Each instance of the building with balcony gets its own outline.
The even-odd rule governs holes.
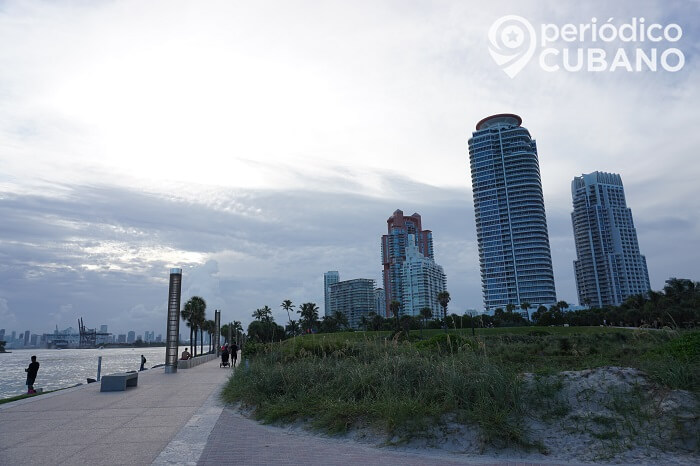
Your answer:
[[[527,129],[521,126],[522,120],[519,116],[511,114],[498,114],[483,119],[476,126],[476,130],[468,142],[480,267],[485,310],[489,312],[512,304],[518,307],[526,301],[535,308],[539,305],[550,305],[556,302],[555,286],[536,143]]]
[[[574,265],[579,304],[599,307],[620,305],[630,296],[646,293],[651,289],[645,256],[640,253],[636,229],[633,221],[631,209],[627,207],[621,175],[596,171],[573,179],[571,186],[573,203],[572,222],[577,255]]]
[[[376,312],[375,293],[375,281],[371,279],[364,279],[360,278],[338,282],[330,285],[329,302],[329,311],[326,315],[331,317],[337,312],[341,312],[347,318],[348,324],[351,328],[360,329],[362,322],[362,316],[369,320],[369,313]]]

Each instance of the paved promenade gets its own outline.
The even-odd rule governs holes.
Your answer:
[[[0,406],[0,465],[24,464],[79,465],[250,465],[442,465],[529,465],[537,463],[495,460],[484,457],[424,452],[411,452],[375,447],[346,440],[322,437],[302,431],[261,425],[223,406],[219,399],[220,390],[233,371],[219,366],[216,360],[173,374],[166,374],[159,368],[140,373],[138,386],[123,392],[100,392],[98,383],[52,393]]]
[[[206,411],[224,383],[231,374],[232,369],[220,368],[217,360],[173,374],[165,374],[162,367],[139,373],[138,386],[122,392],[100,392],[100,384],[96,383],[43,395],[0,406],[0,465],[28,464],[75,465],[149,465],[158,457],[189,421],[192,430],[205,438],[190,437],[193,449],[199,444],[201,453],[209,433],[197,426],[207,421]],[[219,404],[209,416],[210,431],[222,409]]]

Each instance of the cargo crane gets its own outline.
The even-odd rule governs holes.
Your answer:
[[[109,333],[96,332],[96,329],[86,329],[82,318],[78,319],[80,339],[79,348],[95,348],[97,345],[97,336],[107,336],[111,334]]]

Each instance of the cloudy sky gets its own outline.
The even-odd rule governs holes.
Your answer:
[[[386,220],[395,209],[422,214],[424,227],[433,230],[436,261],[445,267],[453,312],[482,307],[467,141],[479,119],[495,113],[516,112],[537,141],[558,296],[571,303],[577,302],[572,263],[575,253],[570,221],[572,177],[597,170],[621,173],[654,290],[672,275],[698,280],[700,199],[698,60],[700,9],[698,2],[546,2],[310,1],[140,1],[0,2],[0,329],[41,332],[73,325],[81,315],[89,327],[108,323],[110,332],[164,330],[169,266],[184,267],[183,297],[203,295],[211,312],[222,308],[222,320],[250,322],[253,309],[268,304],[283,321],[282,300],[323,302],[323,271],[338,270],[342,279],[374,278],[381,287],[380,236],[386,232]],[[684,33],[678,42],[605,43],[605,49],[681,49],[686,62],[680,71],[544,72],[535,56],[512,80],[489,55],[489,26],[504,15],[522,15],[539,31],[540,24],[625,23],[644,16],[646,23],[678,24]],[[569,45],[561,41],[550,45],[559,49],[602,47],[589,41]]]

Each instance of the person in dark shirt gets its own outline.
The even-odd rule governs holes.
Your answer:
[[[146,359],[143,354],[142,356],[141,354],[141,365],[139,371],[144,371],[145,369],[145,367],[144,367],[147,360]]]
[[[27,377],[26,384],[28,387],[28,394],[36,393],[33,386],[39,369],[40,364],[36,360],[36,356],[31,356],[31,361],[32,361],[27,369],[24,370],[27,372]]]
[[[232,362],[232,367],[235,368],[237,361],[238,346],[234,343],[232,343],[230,347],[230,351]]]

